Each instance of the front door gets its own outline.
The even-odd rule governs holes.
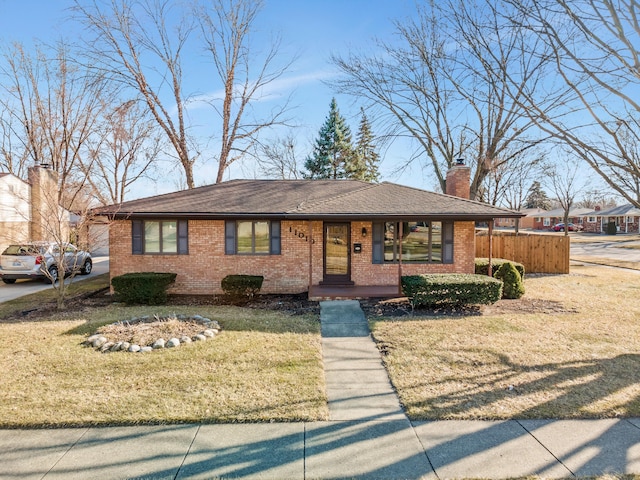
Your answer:
[[[324,223],[324,276],[323,283],[332,284],[351,284],[350,269],[350,223]]]

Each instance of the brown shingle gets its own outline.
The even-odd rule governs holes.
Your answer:
[[[244,216],[273,216],[295,218],[360,217],[411,217],[420,216],[447,217],[461,219],[485,219],[497,217],[518,217],[522,214],[480,203],[387,182],[375,184],[354,180],[233,180],[226,182],[132,201],[99,209],[96,213],[108,213],[118,217],[131,216],[180,216],[218,218]]]

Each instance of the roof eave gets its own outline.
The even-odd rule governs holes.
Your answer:
[[[339,214],[317,213],[260,213],[256,212],[236,213],[162,212],[107,212],[103,211],[98,213],[114,219],[147,218],[178,218],[218,220],[245,218],[259,218],[296,220],[300,221],[309,220],[331,220],[335,221],[348,220],[394,220],[398,221],[415,220],[416,218],[464,221],[483,221],[498,218],[521,218],[526,215],[514,212],[482,213],[475,214],[465,213],[427,213],[417,214],[401,213],[397,214],[379,213],[347,213]]]

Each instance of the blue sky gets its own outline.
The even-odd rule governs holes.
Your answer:
[[[337,73],[328,60],[332,53],[338,54],[352,50],[363,52],[370,51],[375,37],[391,41],[394,29],[393,21],[407,18],[415,9],[414,1],[407,0],[266,0],[256,26],[258,30],[256,39],[266,39],[273,33],[281,35],[281,51],[285,59],[297,54],[299,58],[278,84],[277,97],[285,97],[292,92],[292,104],[298,107],[291,113],[301,128],[297,130],[297,145],[304,156],[311,151],[313,141],[329,110],[329,104],[334,93],[323,81],[331,78]],[[20,41],[29,46],[35,40],[50,42],[62,37],[72,39],[79,35],[79,27],[66,20],[68,8],[74,3],[70,0],[0,0],[0,42]],[[382,151],[384,155],[381,167],[384,179],[431,190],[435,184],[431,177],[424,178],[419,168],[400,177],[390,174],[404,156],[400,148]],[[347,119],[355,134],[358,125],[360,105],[352,98],[335,95],[341,112]],[[215,163],[203,161],[196,170],[198,184],[209,183],[215,179]],[[185,71],[196,77],[204,58],[195,53]],[[152,191],[145,189],[145,193],[161,193],[175,188],[176,182],[153,185]],[[251,167],[240,168],[236,166],[229,171],[230,178],[246,176]],[[198,94],[211,93],[205,87],[199,86]],[[134,196],[140,196],[141,192],[135,192]]]

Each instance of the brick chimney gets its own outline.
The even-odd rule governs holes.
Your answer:
[[[466,166],[463,159],[457,159],[456,164],[449,169],[446,176],[446,194],[462,198],[469,199],[470,197],[470,167]]]
[[[47,166],[43,165],[28,168],[28,181],[31,187],[31,240],[37,241],[44,240],[52,240],[52,236],[59,228],[57,221],[60,215],[60,208],[58,202],[58,177],[57,173]]]

